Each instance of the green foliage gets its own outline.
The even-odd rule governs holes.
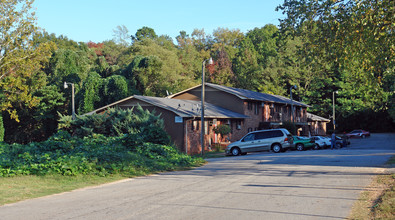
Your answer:
[[[221,124],[217,126],[212,130],[217,134],[220,134],[222,136],[228,135],[231,131],[231,129],[229,125],[223,124]]]
[[[100,89],[101,102],[100,103],[102,107],[108,103],[109,104],[127,97],[129,95],[129,91],[128,82],[124,76],[118,75],[114,75],[109,77],[104,80]]]
[[[40,69],[50,56],[51,50],[55,47],[53,43],[43,43],[39,45],[34,45],[32,38],[37,31],[34,14],[31,10],[33,1],[27,0],[11,0],[7,1],[0,1],[0,79],[0,111],[7,111],[12,119],[18,122],[19,120],[16,108],[20,105],[24,105],[30,107],[34,107],[40,102],[32,93],[43,85],[39,83],[29,83],[32,78],[36,76]]]
[[[70,82],[78,84],[84,82],[88,76],[88,72],[93,61],[89,60],[87,51],[83,50],[59,49],[53,55],[50,60],[48,71],[50,72],[50,81],[60,87],[62,86],[64,81]]]
[[[3,117],[5,132],[5,136],[4,141],[11,143],[28,143],[34,141],[41,141],[45,140],[58,130],[57,129],[58,111],[62,111],[65,99],[59,91],[59,89],[54,86],[45,86],[40,88],[33,93],[35,97],[39,100],[39,104],[36,106],[31,108],[21,105],[17,108],[20,122],[13,120],[9,114],[5,112],[3,113]]]
[[[67,132],[60,131],[46,141],[39,143],[32,143],[25,145],[0,143],[0,177],[5,177],[19,175],[36,175],[59,174],[68,176],[85,175],[96,175],[103,176],[111,174],[118,173],[129,176],[135,175],[144,172],[155,172],[167,170],[172,170],[182,167],[196,166],[202,163],[202,159],[194,159],[187,155],[179,153],[174,147],[150,143],[143,143],[135,147],[132,151],[129,147],[122,144],[122,137],[108,137],[96,134],[90,137],[81,138],[73,137]]]
[[[170,144],[170,139],[168,135],[164,130],[164,125],[163,121],[160,117],[160,115],[155,115],[155,112],[149,112],[148,110],[144,110],[140,105],[134,109],[117,109],[111,108],[102,114],[95,114],[83,116],[79,116],[75,121],[71,120],[70,116],[61,116],[59,123],[59,129],[61,129],[69,132],[75,136],[81,137],[91,136],[95,134],[101,134],[107,136],[123,136],[123,143],[129,143],[133,145],[139,144],[144,142],[148,142],[158,144]]]
[[[327,97],[332,91],[341,90],[344,96],[339,101],[344,108],[340,108],[341,114],[350,119],[354,116],[372,110],[375,114],[369,114],[371,122],[384,111],[392,112],[391,107],[391,97],[393,96],[394,62],[393,58],[395,41],[393,35],[393,27],[394,19],[393,15],[394,5],[390,0],[371,1],[367,0],[357,1],[348,1],[344,0],[336,1],[315,1],[311,0],[303,1],[286,0],[283,5],[279,7],[287,17],[281,21],[282,34],[302,37],[304,41],[301,47],[302,64],[308,66],[322,78],[330,79],[326,89],[317,91]],[[325,111],[326,105],[322,104],[312,111]],[[383,79],[391,79],[391,82]],[[387,129],[392,129],[390,125]]]
[[[92,111],[97,108],[101,107],[102,101],[99,91],[99,90],[102,86],[103,82],[103,80],[98,73],[94,72],[91,72],[88,76],[76,98],[79,102],[78,112],[81,113],[86,113]]]
[[[133,35],[132,38],[134,40],[140,41],[147,38],[152,39],[156,39],[158,37],[155,32],[154,29],[145,26],[139,29],[138,29],[134,37]]]
[[[2,115],[0,115],[0,142],[4,141],[4,134],[5,130],[4,128],[3,119]]]

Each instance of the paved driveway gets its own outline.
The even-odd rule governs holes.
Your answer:
[[[277,219],[343,219],[347,217],[352,205],[358,197],[360,192],[370,183],[372,176],[383,171],[382,164],[395,153],[395,134],[373,134],[371,138],[365,139],[353,139],[351,147],[338,150],[323,150],[298,152],[294,151],[277,154],[266,152],[251,154],[245,156],[211,159],[208,165],[190,171],[174,172],[145,177],[124,180],[119,182],[21,202],[0,207],[0,219],[138,219]]]

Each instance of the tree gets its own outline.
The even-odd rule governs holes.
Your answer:
[[[255,28],[247,33],[246,36],[247,38],[251,39],[252,44],[254,45],[255,51],[257,51],[259,55],[257,58],[258,59],[258,63],[264,67],[268,66],[267,65],[268,59],[270,59],[270,57],[274,57],[277,56],[277,39],[278,29],[275,25],[270,24],[260,28]]]
[[[53,55],[50,60],[49,66],[47,70],[50,77],[50,82],[59,86],[62,86],[64,81],[72,82],[78,84],[82,85],[85,80],[92,65],[92,61],[90,60],[86,51],[82,50],[58,49]]]
[[[227,28],[217,28],[217,29],[213,31],[213,33],[214,39],[212,40],[211,51],[216,52],[220,52],[218,51],[224,50],[229,57],[227,57],[231,60],[234,58],[237,51],[237,48],[240,42],[244,37],[244,36],[243,32],[242,34],[239,29],[230,30]]]
[[[182,64],[183,68],[183,70],[182,74],[190,79],[200,79],[201,75],[201,66],[203,59],[200,55],[201,55],[197,50],[197,49],[194,44],[194,39],[190,38],[189,35],[187,35],[185,31],[181,31],[179,36],[176,37],[176,38],[178,45],[178,49],[177,53],[181,64]]]
[[[383,111],[393,112],[391,101],[393,96],[394,62],[395,39],[393,35],[395,21],[393,16],[394,6],[393,1],[387,0],[372,1],[368,0],[324,0],[320,1],[310,0],[297,1],[293,0],[285,0],[283,5],[279,7],[287,17],[281,21],[281,27],[282,33],[288,33],[294,36],[305,36],[305,42],[302,47],[308,59],[316,57],[326,60],[333,84],[327,91],[341,90],[343,96],[339,100],[342,105],[341,112],[346,115],[369,110],[379,113]]]
[[[19,121],[15,107],[22,104],[31,107],[36,106],[40,100],[32,95],[33,91],[44,85],[36,85],[26,86],[26,82],[38,72],[43,63],[47,62],[54,44],[48,43],[44,43],[37,46],[34,45],[32,39],[35,33],[37,33],[37,28],[34,24],[35,20],[34,14],[31,10],[33,1],[29,0],[9,0],[0,2],[0,100],[0,110],[8,112],[12,119]]]
[[[80,113],[86,113],[92,111],[97,108],[103,106],[98,106],[103,103],[101,101],[105,97],[101,97],[99,91],[103,83],[103,80],[99,74],[95,72],[91,72],[88,77],[86,81],[84,83],[80,91],[77,95],[76,99],[79,100],[79,104],[78,111]]]
[[[113,31],[113,41],[121,45],[126,46],[130,45],[131,41],[131,37],[129,34],[129,30],[124,25],[120,26],[118,25]]]
[[[114,75],[109,77],[104,80],[100,89],[101,101],[101,106],[104,106],[127,97],[129,94],[129,90],[128,83],[125,77],[120,75]],[[94,98],[92,101],[96,101]]]
[[[135,41],[140,41],[146,38],[148,38],[154,40],[158,37],[153,29],[145,26],[139,29],[138,29],[134,37],[133,35],[132,38]]]
[[[194,85],[194,82],[187,76],[183,75],[183,67],[177,54],[177,48],[173,47],[170,48],[165,46],[160,45],[157,41],[153,40],[147,38],[134,43],[130,49],[131,53],[134,57],[132,62],[126,70],[127,73],[124,74],[129,81],[131,76],[138,80],[135,82],[144,82],[142,87],[138,86],[136,89],[146,95],[161,96],[166,96],[166,89],[170,92],[176,92]],[[135,58],[140,55],[143,58]]]

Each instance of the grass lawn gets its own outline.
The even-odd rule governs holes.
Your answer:
[[[363,192],[362,192],[358,201],[354,203],[351,213],[348,219],[386,219],[390,220],[395,219],[395,174],[394,173],[390,174],[385,174],[379,175],[373,178],[372,182],[368,188]],[[394,167],[395,163],[395,155],[385,164],[389,167]]]
[[[106,183],[115,181],[126,178],[125,176],[117,175],[103,177],[95,176],[79,176],[75,177],[56,175],[49,175],[45,176],[27,176],[5,177],[0,178],[0,205],[11,203],[24,200],[68,191],[89,186],[98,185]]]

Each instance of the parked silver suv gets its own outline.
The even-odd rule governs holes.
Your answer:
[[[260,151],[271,150],[276,153],[287,150],[287,149],[292,147],[293,140],[292,136],[288,130],[281,128],[279,129],[262,130],[251,132],[249,133],[239,140],[228,145],[225,151],[226,155],[232,155],[236,156],[241,154],[244,155],[249,152],[255,152]]]

